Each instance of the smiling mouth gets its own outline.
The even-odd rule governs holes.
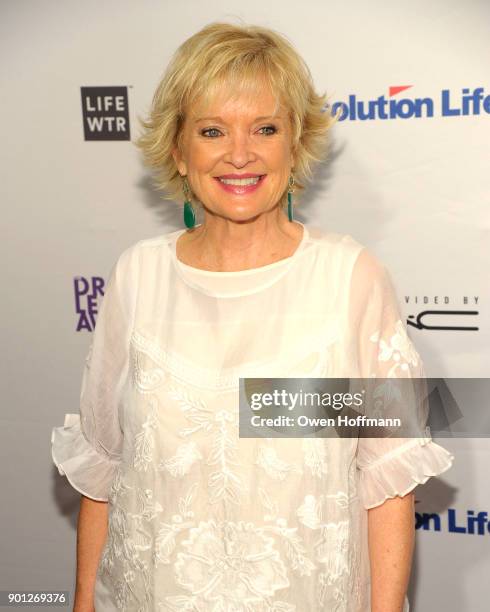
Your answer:
[[[231,179],[217,177],[215,178],[225,185],[244,186],[255,185],[266,175],[260,175],[260,176],[238,179],[235,178]]]

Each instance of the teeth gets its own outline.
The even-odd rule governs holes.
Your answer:
[[[222,183],[230,185],[253,185],[257,184],[260,178],[261,177],[250,177],[252,178],[236,179],[225,179],[221,178],[219,179]]]

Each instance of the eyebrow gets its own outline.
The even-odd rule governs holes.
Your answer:
[[[213,117],[204,117],[198,118],[193,122],[196,123],[203,121],[217,121],[222,123],[226,123],[221,117],[217,116]],[[255,121],[272,120],[280,119],[283,118],[279,115],[273,115],[269,116],[264,116],[256,117]]]

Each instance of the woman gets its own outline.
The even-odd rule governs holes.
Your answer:
[[[286,39],[269,29],[216,23],[202,29],[179,48],[157,90],[139,144],[168,199],[185,198],[184,219],[188,228],[140,241],[123,252],[110,274],[83,379],[79,415],[66,415],[64,426],[53,429],[53,460],[82,496],[78,530],[76,610],[117,611],[169,610],[290,612],[294,611],[397,612],[408,609],[406,595],[414,542],[414,487],[449,468],[454,457],[427,436],[416,438],[238,438],[238,377],[422,377],[422,362],[406,334],[387,271],[372,253],[350,237],[294,222],[293,201],[311,175],[312,164],[324,157],[332,117],[325,113],[325,97],[315,93],[307,67]],[[195,225],[195,206],[202,206],[203,223]]]

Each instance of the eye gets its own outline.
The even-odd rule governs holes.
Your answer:
[[[206,137],[214,138],[217,136],[213,134],[209,135],[210,132],[218,133],[219,135],[220,131],[216,128],[207,128],[202,130],[201,131],[201,135],[205,136]]]
[[[259,129],[262,130],[272,130],[272,132],[265,133],[264,135],[271,135],[277,132],[277,128],[275,126],[271,125],[267,126],[265,126]]]
[[[215,138],[221,134],[220,130],[216,128],[208,128],[201,130],[200,134],[208,138]],[[263,134],[268,136],[277,133],[277,128],[272,125],[262,127],[259,131],[268,130],[267,132],[262,132]]]

